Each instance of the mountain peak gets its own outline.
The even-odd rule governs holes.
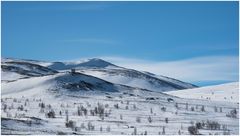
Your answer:
[[[67,62],[55,62],[51,63],[48,67],[56,70],[63,70],[75,68],[85,67],[88,68],[105,68],[109,66],[117,67],[119,67],[111,63],[101,59],[97,58],[91,58],[93,59],[88,59],[84,61]]]
[[[87,67],[91,67],[104,68],[110,66],[115,66],[115,67],[117,66],[113,64],[104,60],[97,58],[91,58],[93,59],[89,59],[89,60],[79,64],[79,66]]]

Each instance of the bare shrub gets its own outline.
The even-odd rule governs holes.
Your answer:
[[[189,126],[188,129],[189,134],[194,135],[195,135],[199,134],[198,129],[194,126]]]
[[[149,115],[148,120],[149,121],[147,122],[152,123],[152,119]]]
[[[65,125],[68,129],[69,128],[75,129],[76,126],[76,122],[71,120],[69,120],[69,121],[65,123]]]
[[[55,118],[55,112],[52,110],[48,112],[47,111],[46,116],[48,118]]]
[[[162,107],[161,110],[161,111],[165,112],[166,111],[166,107]]]
[[[225,115],[228,117],[233,118],[237,118],[237,112],[236,108],[230,111],[230,112]]]
[[[139,123],[141,122],[141,118],[140,117],[136,117],[136,122]]]

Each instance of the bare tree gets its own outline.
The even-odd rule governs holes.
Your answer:
[[[214,106],[214,111],[217,112],[218,112],[218,110],[216,106]]]
[[[181,131],[179,129],[178,134],[179,135],[181,135]]]
[[[124,119],[123,118],[122,114],[120,114],[120,120]]]
[[[105,108],[109,108],[109,104],[105,104]]]
[[[71,120],[69,120],[69,121],[65,123],[65,126],[68,128],[72,128],[72,130],[75,130],[76,126],[76,122]]]
[[[149,121],[147,122],[152,123],[152,119],[149,115],[148,120]]]
[[[66,117],[66,122],[70,121],[69,120],[68,110],[65,111]]]
[[[4,104],[3,107],[3,111],[6,112],[7,108],[7,104]]]
[[[165,126],[163,126],[162,131],[162,135],[165,135]]]
[[[181,122],[181,130],[183,130],[183,126]]]
[[[93,131],[95,127],[94,126],[91,122],[88,122],[87,128],[89,131]]]
[[[87,110],[85,107],[83,110],[84,115],[87,116],[88,111]]]
[[[111,130],[110,126],[107,126],[106,131],[108,132],[112,131]]]
[[[77,110],[77,114],[78,116],[82,116],[82,111],[80,107],[78,105]]]
[[[83,123],[81,123],[80,128],[83,129],[85,128],[85,124]]]
[[[168,123],[168,118],[165,118],[165,122]]]
[[[39,107],[44,108],[45,108],[45,104],[42,102],[43,103],[39,103]]]
[[[195,126],[191,126],[187,128],[189,129],[188,130],[189,134],[194,135],[195,135],[199,134],[198,130]]]
[[[150,108],[150,113],[153,114],[153,110],[154,109]]]
[[[161,110],[161,111],[165,112],[166,111],[166,107],[162,107]]]
[[[114,104],[114,106],[117,110],[119,107],[119,105],[118,104]]]
[[[47,114],[46,112],[46,117],[49,118],[55,118],[55,114],[54,110],[50,110]]]
[[[134,129],[133,135],[137,135],[137,128],[135,126]]]
[[[24,110],[23,105],[20,105],[20,107],[18,107],[18,110],[23,111]]]
[[[201,110],[203,112],[205,112],[205,107],[206,106],[202,105]]]
[[[136,108],[136,104],[134,104],[133,107],[134,111]]]
[[[186,110],[188,110],[188,103],[186,103]]]
[[[175,107],[178,109],[179,108],[178,103],[175,103]]]
[[[140,117],[136,117],[136,122],[139,123],[141,122],[141,118]]]

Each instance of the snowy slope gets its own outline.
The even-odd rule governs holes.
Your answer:
[[[33,63],[30,60],[30,62],[18,60],[8,59],[2,59],[1,66],[2,74],[1,79],[4,81],[13,81],[18,79],[31,77],[38,76],[42,76],[47,75],[59,73],[55,70],[53,70],[49,68]]]
[[[15,76],[21,78],[25,77],[43,75],[56,73],[56,71],[69,71],[73,68],[82,73],[97,77],[110,82],[117,84],[127,85],[128,86],[141,88],[155,91],[159,92],[191,88],[195,88],[196,86],[191,84],[180,81],[172,78],[161,76],[157,76],[150,73],[142,72],[131,69],[128,69],[114,65],[101,59],[96,59],[98,58],[77,61],[67,62],[52,62],[38,61],[30,60],[10,59],[6,59],[2,58],[2,71],[7,72],[14,72],[23,76],[23,77]],[[42,68],[33,69],[25,65],[30,64],[34,67],[42,65]],[[13,79],[13,75],[8,77],[3,77],[3,79]]]
[[[77,71],[90,75],[106,80],[110,82],[126,85],[134,87],[138,87],[142,88],[159,92],[184,89],[191,88],[193,88],[197,86],[195,86],[191,84],[182,82],[175,79],[170,78],[162,76],[155,77],[145,73],[130,69],[122,68],[96,68],[93,69],[89,68],[78,68]]]
[[[192,89],[180,90],[176,91],[172,91],[166,92],[168,94],[184,98],[204,99],[209,99],[213,101],[220,101],[235,102],[239,102],[239,82],[234,82],[232,83],[223,84],[219,85],[211,86],[196,88]]]
[[[49,62],[29,60],[11,59],[2,59],[1,105],[1,134],[28,135],[40,135],[44,134],[49,135],[63,134],[68,135],[93,135],[98,134],[105,135],[131,135],[136,134],[161,135],[189,135],[188,128],[198,122],[205,123],[220,124],[219,128],[209,129],[209,124],[198,129],[198,134],[202,134],[206,135],[211,134],[230,134],[239,135],[239,105],[236,103],[238,98],[238,84],[234,83],[220,86],[190,89],[187,90],[173,91],[168,94],[160,92],[165,91],[195,87],[195,86],[178,80],[162,76],[157,76],[147,72],[140,72],[135,70],[123,68],[99,59],[92,59],[84,61],[66,62]],[[72,128],[66,126],[66,123],[70,120],[74,121]],[[54,112],[54,117],[49,119],[48,115],[50,112]],[[76,68],[76,72],[69,72],[71,68]],[[99,107],[103,107],[102,114],[99,113]],[[198,99],[199,94],[203,95],[203,99]],[[215,91],[213,95],[209,89]],[[211,100],[205,98],[209,96]],[[221,99],[225,96],[226,100]],[[231,114],[234,110],[234,116]]]
[[[139,88],[135,88],[127,86],[115,84],[112,83],[95,77],[79,73],[74,73],[64,72],[62,73],[58,73],[58,74],[39,77],[35,77],[23,79],[12,82],[10,82],[2,83],[2,95],[7,96],[14,96],[18,97],[23,95],[36,96],[45,95],[49,93],[53,93],[59,96],[62,95],[71,95],[75,96],[82,95],[89,95],[94,94],[94,95],[98,94],[99,95],[103,94],[105,95],[111,93],[109,92],[114,92],[121,93],[118,95],[128,95],[146,97],[146,94],[156,94],[162,97],[173,97],[168,95],[161,93],[154,92],[147,90]]]
[[[154,92],[147,90],[114,84],[95,77],[86,75],[79,73],[72,73],[64,72],[51,75],[36,77],[32,77],[2,84],[2,106],[1,115],[2,119],[1,130],[2,134],[11,134],[20,135],[33,134],[37,135],[44,134],[73,134],[86,135],[101,134],[130,135],[134,133],[134,128],[136,128],[136,134],[142,134],[146,133],[150,135],[166,134],[170,135],[183,134],[189,134],[188,127],[197,122],[216,121],[222,125],[226,125],[227,129],[212,130],[204,129],[199,129],[199,134],[222,134],[227,133],[237,135],[239,132],[238,118],[225,117],[231,110],[236,108],[239,114],[238,104],[234,103],[204,100],[184,99],[161,93]],[[77,121],[74,129],[65,127],[66,113],[68,110],[69,120]],[[101,104],[105,107],[104,118],[98,114],[92,116],[92,112]],[[86,115],[78,115],[77,109],[82,106],[87,109]],[[46,114],[50,111],[55,111],[55,118],[47,118]],[[222,108],[222,112],[214,112],[215,105],[218,109]],[[45,108],[39,108],[41,103],[46,104]],[[93,130],[89,130],[89,124],[94,126]],[[204,106],[205,111],[201,111],[202,106]],[[19,109],[22,105],[23,110]],[[171,97],[170,101],[167,100]],[[166,117],[168,120],[166,123]]]
[[[176,84],[185,88],[196,88],[197,86],[192,84],[181,81],[176,79],[164,76],[160,75],[156,75],[152,73],[148,72],[142,72],[149,75],[153,77],[155,77],[162,80],[175,83]]]
[[[1,74],[1,80],[4,81],[14,81],[14,80],[23,78],[28,77],[23,75],[22,75],[15,72],[2,71]]]

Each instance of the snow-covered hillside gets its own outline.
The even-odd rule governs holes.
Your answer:
[[[12,97],[10,96],[14,96],[16,97],[24,95],[37,96],[45,95],[49,93],[53,93],[59,95],[57,96],[64,95],[75,95],[73,96],[81,95],[85,95],[92,94],[96,95],[101,94],[108,94],[112,92],[113,93],[114,92],[119,93],[124,96],[125,95],[137,96],[146,97],[146,94],[156,94],[161,96],[164,97],[168,96],[169,98],[173,96],[171,96],[166,94],[155,92],[148,90],[139,88],[135,88],[127,86],[116,84],[91,76],[80,73],[75,72],[75,73],[66,72],[62,72],[54,75],[49,75],[45,76],[28,78],[19,80],[12,82],[10,82],[2,83],[2,95]]]
[[[176,90],[194,88],[198,86],[187,83],[168,77],[162,76],[158,76],[150,73],[137,71],[138,70],[129,69],[117,66],[111,63],[105,61],[101,59],[93,58],[95,59],[90,59],[77,61],[67,62],[54,62],[38,61],[30,60],[10,59],[2,59],[3,63],[2,64],[2,68],[7,69],[3,72],[10,72],[8,71],[14,72],[20,75],[25,77],[30,75],[39,74],[46,74],[47,71],[52,73],[56,71],[69,71],[72,69],[76,69],[76,71],[93,76],[97,77],[102,79],[113,83],[125,85],[133,87],[137,87],[141,88],[160,92]],[[30,71],[26,71],[29,66],[24,65],[31,64],[36,67],[41,65],[44,68],[39,68],[35,70]],[[9,68],[11,65],[9,64],[14,64],[15,69],[21,69],[13,71]],[[3,79],[12,79],[12,76],[8,77],[4,77]],[[16,63],[22,63],[22,65],[16,65]],[[8,68],[4,68],[7,63]],[[25,69],[21,70],[23,65]],[[33,71],[35,73],[29,73]],[[44,71],[41,69],[45,68]],[[24,72],[20,72],[24,70]]]
[[[197,87],[191,84],[182,82],[172,78],[169,78],[161,76],[155,77],[145,73],[131,69],[127,69],[123,68],[119,69],[120,68],[103,68],[99,69],[93,68],[94,69],[88,68],[80,68],[82,69],[77,69],[77,71],[90,75],[115,83],[120,84],[126,85],[134,87],[138,87],[150,90],[161,92],[165,91],[178,90],[190,88],[194,88]]]
[[[123,68],[106,62],[102,60],[94,59],[79,62],[71,63],[71,67],[65,62],[62,64],[66,64],[68,69],[55,70],[46,66],[52,66],[57,63],[30,60],[8,59],[3,59],[2,63],[1,102],[1,134],[7,135],[11,134],[18,135],[25,135],[30,134],[39,135],[43,134],[50,135],[62,134],[69,135],[92,135],[96,134],[105,135],[109,134],[122,135],[165,135],[202,134],[206,135],[211,134],[232,134],[239,135],[239,107],[238,103],[221,100],[213,101],[206,99],[191,99],[183,98],[160,92],[161,91],[181,89],[195,87],[190,84],[186,83],[170,78],[162,76],[157,76],[150,73],[142,72]],[[233,85],[224,86],[224,90],[231,90]],[[70,72],[70,68],[75,68],[77,69]],[[229,93],[224,93],[224,95],[229,95]],[[159,88],[159,90],[154,89]]]
[[[166,92],[168,94],[184,98],[204,99],[208,100],[217,101],[218,101],[237,102],[235,103],[239,102],[239,82],[232,82],[234,83],[230,83],[218,85],[212,86],[202,87],[191,89],[182,90]]]
[[[2,59],[1,66],[1,70],[2,74],[1,79],[3,81],[13,81],[18,79],[31,77],[40,76],[48,75],[58,73],[56,70],[53,70],[49,68],[33,63],[32,63],[25,61],[18,60],[6,59]]]

